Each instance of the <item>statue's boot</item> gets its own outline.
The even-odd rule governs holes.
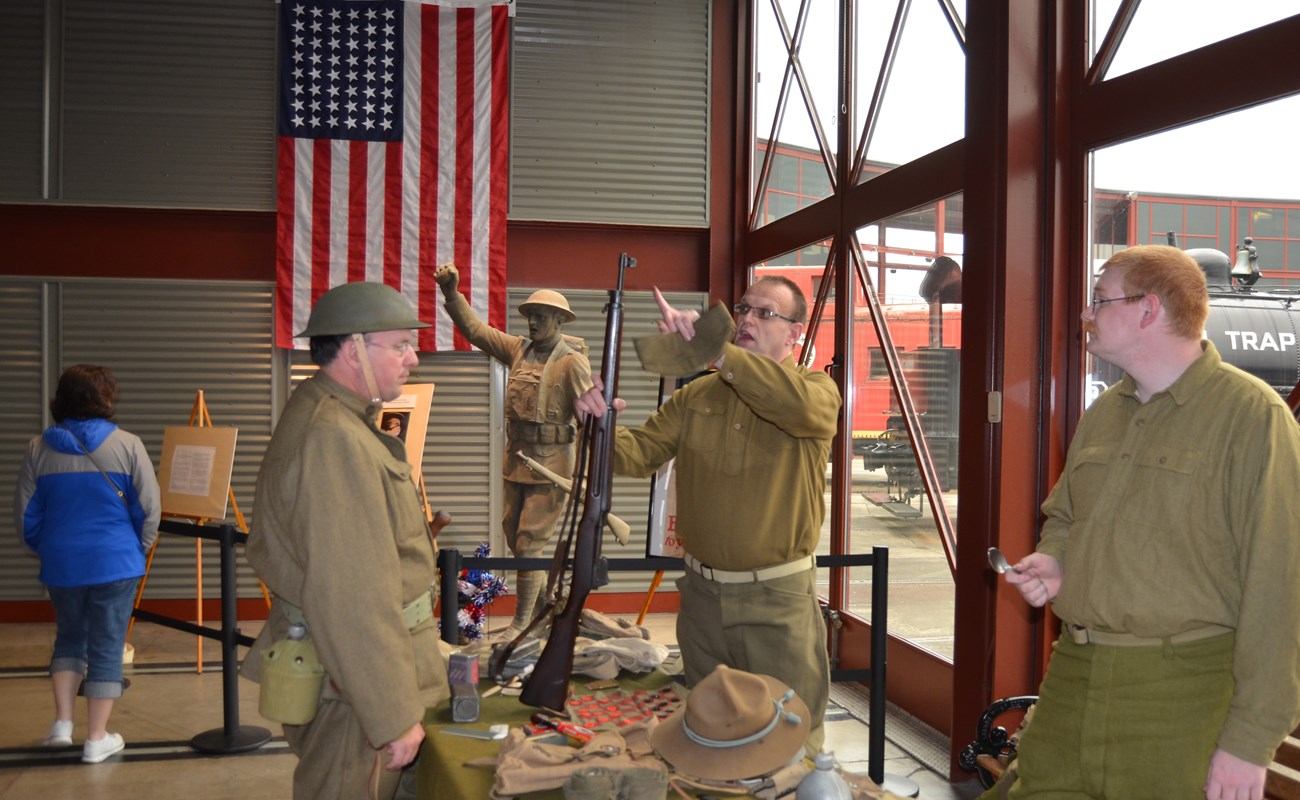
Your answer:
[[[517,637],[531,622],[535,614],[544,604],[543,591],[547,578],[546,571],[531,570],[517,572],[515,583],[516,607],[514,617],[509,626],[493,639],[497,641],[510,641]],[[545,633],[545,626],[540,624],[534,629],[533,637]]]

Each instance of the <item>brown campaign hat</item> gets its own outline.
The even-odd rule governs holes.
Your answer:
[[[720,302],[702,314],[694,323],[695,335],[688,342],[679,333],[673,332],[641,337],[635,340],[635,347],[642,366],[646,371],[663,376],[680,377],[691,376],[706,369],[722,355],[725,344],[734,338],[735,326],[730,312]]]
[[[781,768],[802,752],[810,727],[809,708],[788,686],[775,678],[719,666],[692,689],[683,706],[651,732],[651,743],[656,753],[677,771],[696,778],[724,781],[741,780],[762,776]]]
[[[525,317],[529,315],[535,307],[543,307],[558,310],[561,314],[564,323],[575,321],[576,315],[572,311],[566,298],[559,292],[547,289],[534,291],[518,308],[519,313]]]

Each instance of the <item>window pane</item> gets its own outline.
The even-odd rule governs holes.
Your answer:
[[[1300,115],[1300,95],[1095,151],[1092,160],[1094,213],[1089,261],[1094,267],[1087,289],[1095,278],[1095,268],[1117,250],[1136,244],[1165,243],[1165,231],[1174,231],[1177,247],[1200,250],[1195,257],[1206,269],[1210,292],[1210,314],[1205,331],[1224,360],[1260,377],[1281,391],[1291,391],[1297,380],[1294,333],[1300,318],[1292,307],[1300,284],[1300,225],[1300,160],[1290,130],[1281,121]],[[1116,368],[1088,357],[1086,404],[1121,376]],[[1248,137],[1229,135],[1245,129],[1253,133]],[[1130,227],[1116,221],[1134,219]]]
[[[798,198],[792,195],[770,192],[767,196],[766,215],[765,222],[769,222],[787,215],[798,209]]]
[[[852,503],[846,545],[848,552],[867,552],[876,544],[891,547],[889,631],[950,660],[953,652],[954,585],[935,515],[923,483],[914,445],[888,364],[885,348],[855,269],[853,284],[853,389],[844,406],[852,421]],[[963,240],[961,221],[962,196],[958,195],[857,231],[868,264],[862,272],[877,288],[883,325],[909,387],[907,406],[928,450],[949,531],[956,524],[957,454],[961,267]],[[785,276],[801,287],[812,313],[818,287],[834,278],[821,262],[789,266],[789,254],[753,267],[753,278],[774,274]],[[835,315],[840,304],[833,294],[819,319],[811,320],[806,334],[810,368],[823,369],[835,355]],[[865,618],[870,614],[870,569],[850,569],[847,611]],[[889,298],[876,286],[882,274],[899,286]],[[830,553],[828,513],[818,554]]]
[[[1099,150],[1094,157],[1094,186],[1120,193],[1163,194],[1202,198],[1294,198],[1300,181],[1300,148],[1295,147],[1295,121],[1300,118],[1300,95],[1291,97]]]
[[[1184,0],[1142,0],[1117,51],[1106,78],[1112,78],[1283,19],[1296,13],[1296,4],[1291,0],[1234,0],[1230,2],[1188,2]],[[1115,0],[1095,3],[1096,24],[1100,29],[1093,41],[1098,44],[1113,20],[1118,4]]]
[[[958,487],[959,359],[961,315],[961,266],[963,259],[962,197],[958,195],[859,230],[857,236],[867,262],[864,274],[877,290],[882,320],[875,324],[865,291],[859,287],[854,294],[852,394],[845,411],[852,421],[853,491],[847,546],[849,552],[864,552],[877,545],[891,547],[890,589],[890,631],[944,658],[953,657],[954,588],[941,533],[955,529]],[[865,617],[871,608],[866,570],[852,571],[848,610]],[[883,330],[898,359],[896,365],[906,379],[908,401],[903,403],[889,369],[886,344],[877,330]],[[941,526],[922,478],[929,471],[937,480],[933,495],[941,501],[945,525]],[[921,468],[911,430],[919,430],[933,470]],[[910,429],[904,412],[910,408],[914,415]]]
[[[1284,257],[1284,243],[1277,240],[1257,239],[1252,239],[1252,243],[1256,248],[1256,252],[1261,269],[1281,264]]]
[[[824,163],[820,161],[805,160],[802,165],[800,193],[806,197],[819,199],[830,196],[831,192],[831,180]]]
[[[1186,229],[1189,234],[1210,237],[1217,237],[1218,231],[1218,214],[1216,206],[1196,204],[1189,204],[1185,207],[1186,219]]]
[[[1153,203],[1151,209],[1152,228],[1154,232],[1169,231],[1178,231],[1185,230],[1183,219],[1183,208],[1181,204],[1163,203]],[[1156,240],[1152,242],[1163,243]]]
[[[867,180],[899,164],[905,163],[960,139],[964,135],[965,79],[965,56],[938,2],[911,3],[898,43],[898,49],[873,118],[869,117],[882,66],[888,63],[887,41],[895,19],[896,3],[859,3],[856,8],[858,53],[856,78],[854,145],[865,133],[868,138],[861,180]]]
[[[773,190],[791,193],[797,193],[799,185],[799,158],[793,155],[777,153],[772,159],[771,174],[768,184],[769,191]]]
[[[1266,237],[1282,237],[1285,233],[1286,212],[1283,208],[1257,207],[1251,207],[1250,214],[1251,224],[1249,234],[1257,238]]]
[[[805,4],[792,0],[774,3],[766,0],[755,4],[754,148],[752,173],[754,202],[760,203],[767,192],[777,190],[818,198],[830,195],[826,162],[834,148],[838,84],[837,48],[839,21],[838,4],[817,2]],[[802,204],[797,200],[790,204],[765,204],[765,213],[754,220],[759,226],[797,210]],[[813,181],[810,186],[800,187],[798,171],[789,171],[795,164],[777,164],[781,158],[816,159],[815,169],[804,169],[804,179]],[[764,185],[764,162],[770,160],[767,181]],[[801,29],[799,11],[808,11]]]

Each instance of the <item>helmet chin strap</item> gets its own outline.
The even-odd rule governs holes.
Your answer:
[[[358,352],[358,358],[369,395],[372,402],[377,405],[382,405],[382,400],[365,345],[364,335],[360,333],[352,333],[351,337]]]

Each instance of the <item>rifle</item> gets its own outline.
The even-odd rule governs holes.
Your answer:
[[[585,419],[577,470],[575,474],[570,506],[572,512],[579,496],[583,497],[583,512],[575,528],[566,524],[566,534],[557,545],[548,583],[558,583],[557,576],[563,573],[571,545],[574,552],[571,580],[563,610],[554,617],[550,634],[532,673],[523,688],[520,698],[522,703],[562,713],[566,703],[581,612],[590,591],[608,581],[604,558],[600,554],[601,534],[610,511],[615,427],[613,401],[616,394],[623,311],[624,270],[635,267],[635,259],[620,253],[617,289],[610,289],[601,373],[606,410],[599,418],[592,416]]]

